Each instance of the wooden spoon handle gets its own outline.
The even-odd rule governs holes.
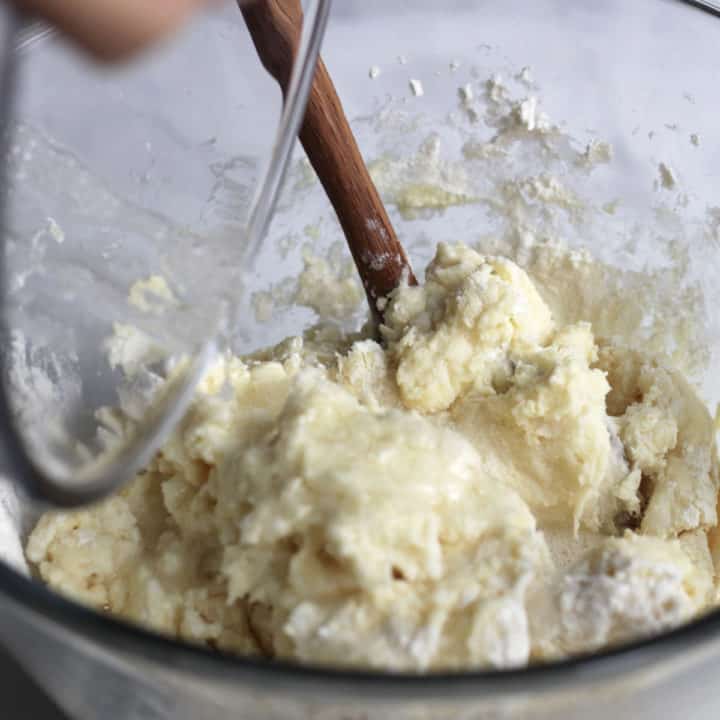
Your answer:
[[[301,142],[336,212],[366,292],[373,315],[380,321],[382,315],[377,306],[378,299],[385,297],[403,282],[414,285],[416,281],[407,256],[397,237],[375,186],[364,162],[327,69],[320,58],[314,79],[300,135]],[[302,20],[302,10],[298,0],[259,0],[253,4],[243,5],[241,9],[261,61],[270,74],[279,82],[284,94],[288,84],[293,60],[296,54]]]

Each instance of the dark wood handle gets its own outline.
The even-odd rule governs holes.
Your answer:
[[[382,314],[377,307],[377,300],[386,296],[404,280],[413,285],[417,283],[407,256],[397,237],[375,186],[364,162],[329,74],[323,62],[319,60],[300,135],[301,142],[334,208],[343,230],[366,292],[372,313],[380,321]],[[293,60],[296,54],[302,22],[302,10],[298,0],[259,0],[253,4],[242,6],[241,10],[263,65],[278,82],[285,94],[289,80]]]

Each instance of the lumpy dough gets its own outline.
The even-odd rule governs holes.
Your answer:
[[[410,670],[514,666],[598,648],[679,624],[711,606],[716,600],[715,548],[708,539],[717,523],[718,476],[713,421],[689,383],[662,358],[602,342],[588,323],[558,325],[527,274],[509,259],[483,256],[464,246],[440,245],[422,286],[399,288],[388,300],[381,342],[321,326],[247,358],[224,356],[204,378],[188,414],[150,466],[119,494],[91,510],[45,514],[28,540],[27,556],[47,584],[79,600],[172,635],[234,651],[313,662]]]

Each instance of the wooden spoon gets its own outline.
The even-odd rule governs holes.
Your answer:
[[[300,135],[301,142],[334,208],[344,232],[375,319],[382,322],[382,312],[378,307],[378,300],[384,298],[404,281],[412,285],[417,284],[407,256],[397,237],[362,157],[329,74],[323,62],[319,59]],[[278,81],[284,95],[288,86],[293,60],[296,55],[302,23],[302,10],[299,0],[259,0],[255,3],[242,5],[241,10],[259,56],[265,68]]]

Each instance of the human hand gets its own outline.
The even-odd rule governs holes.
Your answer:
[[[169,33],[185,21],[199,7],[208,4],[212,0],[9,0],[16,6],[34,16],[40,17],[54,25],[96,56],[109,61],[127,56]]]

